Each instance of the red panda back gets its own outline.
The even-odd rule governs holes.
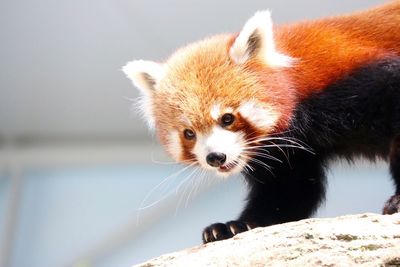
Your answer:
[[[400,56],[400,1],[395,1],[383,6],[345,16],[338,16],[319,20],[303,22],[291,25],[284,25],[276,27],[276,36],[277,46],[283,51],[293,57],[299,59],[296,65],[287,71],[300,97],[307,97],[310,93],[322,90],[329,84],[341,78],[356,68],[368,63],[387,57]]]

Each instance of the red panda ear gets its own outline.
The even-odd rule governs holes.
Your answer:
[[[251,59],[256,57],[263,61],[267,65],[273,67],[286,67],[290,66],[293,60],[292,58],[278,52],[275,47],[275,43],[273,35],[273,26],[270,11],[266,10],[267,11],[260,11],[248,20],[242,30],[237,37],[231,47],[229,53],[232,60],[238,64],[242,64]]]
[[[162,64],[151,61],[140,60],[136,60],[127,63],[122,69],[122,70],[138,89],[140,89],[143,94],[151,94],[155,89],[157,84],[164,75],[164,68]]]
[[[135,61],[129,62],[121,69],[126,75],[141,92],[142,96],[138,102],[139,106],[138,107],[139,111],[143,114],[144,119],[146,120],[150,129],[154,129],[155,122],[153,112],[153,101],[154,93],[157,87],[158,82],[161,80],[164,75],[164,65],[151,61],[137,60]]]

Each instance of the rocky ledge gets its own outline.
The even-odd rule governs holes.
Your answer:
[[[316,218],[255,229],[238,235],[230,239],[199,246],[174,253],[164,255],[136,266],[142,267],[163,266],[300,266],[400,266],[400,213],[390,215],[368,214],[342,216],[335,218]]]

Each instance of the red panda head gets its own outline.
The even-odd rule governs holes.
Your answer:
[[[123,69],[125,73],[142,92],[141,109],[151,129],[155,129],[161,142],[172,157],[178,161],[188,163],[196,162],[205,168],[214,170],[224,175],[241,171],[248,163],[252,156],[251,151],[258,141],[272,133],[287,126],[294,104],[293,92],[285,71],[292,63],[293,59],[277,51],[273,37],[271,17],[268,11],[255,13],[238,35],[219,35],[187,46],[179,50],[164,63],[139,60],[128,63]]]

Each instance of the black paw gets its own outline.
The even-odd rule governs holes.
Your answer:
[[[239,233],[249,230],[250,228],[246,223],[238,221],[231,221],[224,224],[225,223],[216,223],[209,226],[204,229],[202,235],[203,243],[213,242],[230,238]]]
[[[389,199],[385,204],[383,210],[383,214],[392,214],[400,212],[400,195],[395,195],[390,198]]]

